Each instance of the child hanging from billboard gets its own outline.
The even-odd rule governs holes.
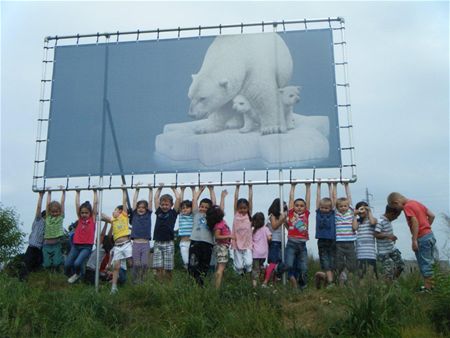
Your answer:
[[[156,269],[156,275],[158,280],[161,281],[165,278],[171,281],[172,275],[172,271],[174,267],[174,228],[178,215],[180,203],[180,195],[176,189],[172,187],[171,189],[175,196],[175,204],[172,196],[168,194],[160,195],[164,185],[162,183],[157,190],[154,197],[156,221],[155,223],[154,238],[153,268]]]
[[[64,214],[65,192],[66,191],[62,190],[60,202],[54,201],[51,200],[51,191],[48,191],[47,196],[45,227],[44,235],[43,256],[43,268],[50,268],[54,270],[58,270],[63,261],[61,242],[61,238],[64,234],[63,227]],[[60,186],[60,189],[64,189],[64,186]]]
[[[244,198],[239,198],[240,185],[237,183],[234,196],[234,216],[232,234],[235,239],[232,241],[234,269],[237,273],[242,275],[246,272],[248,273],[252,271],[252,226],[251,221],[253,192],[251,183],[249,185],[248,200]]]
[[[204,278],[207,274],[209,269],[214,241],[212,232],[208,226],[206,220],[206,213],[212,206],[216,204],[216,198],[213,186],[207,186],[210,193],[210,198],[203,198],[198,204],[198,200],[205,188],[205,186],[200,186],[198,190],[194,191],[192,202],[193,226],[190,239],[188,272],[196,281],[200,286],[204,286]]]
[[[188,200],[184,200],[184,192],[186,187],[180,187],[181,193],[180,200],[182,201],[180,205],[179,224],[178,235],[180,239],[179,245],[181,257],[186,270],[188,268],[189,258],[189,254],[190,238],[192,231],[193,222],[192,205],[192,201]],[[192,196],[193,196],[195,191],[195,187],[191,186]]]
[[[69,276],[68,282],[72,284],[76,282],[82,276],[85,264],[91,254],[93,245],[95,240],[96,216],[97,216],[98,204],[97,191],[93,190],[93,207],[88,200],[80,205],[80,190],[76,190],[75,205],[78,221],[77,225],[74,231],[73,242],[69,253],[64,264],[64,268],[66,276]]]
[[[137,183],[133,199],[133,208],[131,220],[132,229],[131,233],[132,245],[132,254],[133,266],[132,270],[133,274],[133,283],[139,283],[143,281],[149,265],[148,258],[150,249],[151,231],[151,218],[152,210],[153,192],[151,186],[149,186],[148,201],[144,200],[138,200],[141,183]]]

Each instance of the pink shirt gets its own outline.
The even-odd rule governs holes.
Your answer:
[[[256,230],[256,231],[253,235],[253,241],[252,254],[253,258],[257,258],[266,259],[268,255],[269,246],[268,241],[271,235],[271,233],[268,227],[264,226]]]
[[[222,222],[217,223],[214,227],[214,232],[215,234],[218,229],[220,232],[219,234],[222,236],[226,236],[231,234],[230,230],[228,226],[225,221],[225,220],[220,221]],[[222,244],[229,245],[231,240],[228,238],[226,239],[216,239],[216,243],[218,244]]]
[[[412,225],[411,221],[411,217],[415,217],[419,224],[418,234],[418,238],[419,238],[427,234],[432,232],[430,223],[429,222],[427,214],[427,208],[422,204],[414,200],[409,200],[405,204],[403,209],[410,229]]]
[[[93,217],[90,217],[86,219],[84,219],[80,217],[78,220],[78,224],[75,230],[73,239],[73,243],[76,244],[87,244],[91,245],[94,244],[95,230],[95,221]]]
[[[253,242],[252,239],[252,229],[251,222],[248,215],[242,215],[237,212],[234,217],[232,233],[235,237],[237,239],[232,241],[232,245],[233,249],[237,249],[241,250],[252,249]]]

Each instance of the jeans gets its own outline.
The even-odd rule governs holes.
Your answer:
[[[74,274],[74,273],[80,275],[84,270],[84,266],[90,255],[92,250],[93,245],[81,244],[73,244],[67,257],[64,264],[64,271],[65,275],[70,276]]]
[[[289,268],[289,276],[293,276],[298,279],[301,285],[306,285],[307,279],[307,253],[306,242],[294,242],[289,239],[286,246],[285,257],[285,263]]]

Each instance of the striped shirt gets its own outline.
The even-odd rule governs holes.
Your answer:
[[[393,233],[393,229],[392,224],[385,216],[381,216],[379,221],[376,225],[375,228],[375,232],[380,233],[384,235],[392,235]],[[393,241],[389,239],[377,239],[377,244],[378,254],[385,254],[393,252],[395,247]]]
[[[354,212],[352,208],[349,208],[343,215],[336,209],[335,215],[336,231],[336,241],[356,241],[356,233],[354,232],[352,227],[353,215]]]
[[[29,246],[38,248],[42,248],[44,240],[45,222],[43,218],[39,216],[40,217],[36,217],[32,225],[32,227],[28,242]]]
[[[374,231],[375,226],[370,224],[370,222],[367,218],[363,223],[359,224],[357,235],[356,248],[357,255],[357,259],[371,259],[376,260],[375,242]]]
[[[48,215],[45,220],[45,233],[44,238],[47,239],[53,239],[58,238],[64,235],[63,228],[63,224],[64,216],[61,215],[56,217],[51,217],[53,216]]]
[[[178,236],[181,237],[190,237],[192,232],[193,222],[193,216],[192,214],[188,215],[179,214],[179,223]]]

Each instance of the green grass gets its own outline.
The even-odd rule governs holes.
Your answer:
[[[392,285],[387,285],[380,281],[355,282],[351,287],[317,290],[313,289],[311,281],[309,290],[301,292],[280,285],[265,289],[252,289],[250,279],[236,276],[231,270],[227,269],[222,290],[214,290],[211,276],[205,288],[199,288],[183,270],[177,270],[171,283],[158,283],[150,272],[146,282],[137,286],[128,284],[121,288],[118,294],[111,296],[108,284],[102,284],[98,294],[93,287],[84,284],[68,285],[63,275],[41,272],[30,275],[29,282],[24,283],[0,273],[0,337],[328,337],[339,335],[346,337],[444,337],[449,333],[446,326],[435,324],[443,321],[442,317],[436,318],[437,314],[448,308],[448,294],[444,291],[429,295],[418,294],[413,291],[421,283],[417,275],[408,275]],[[317,266],[316,262],[310,261],[310,275],[313,276]],[[443,280],[448,281],[448,275],[443,274]]]

